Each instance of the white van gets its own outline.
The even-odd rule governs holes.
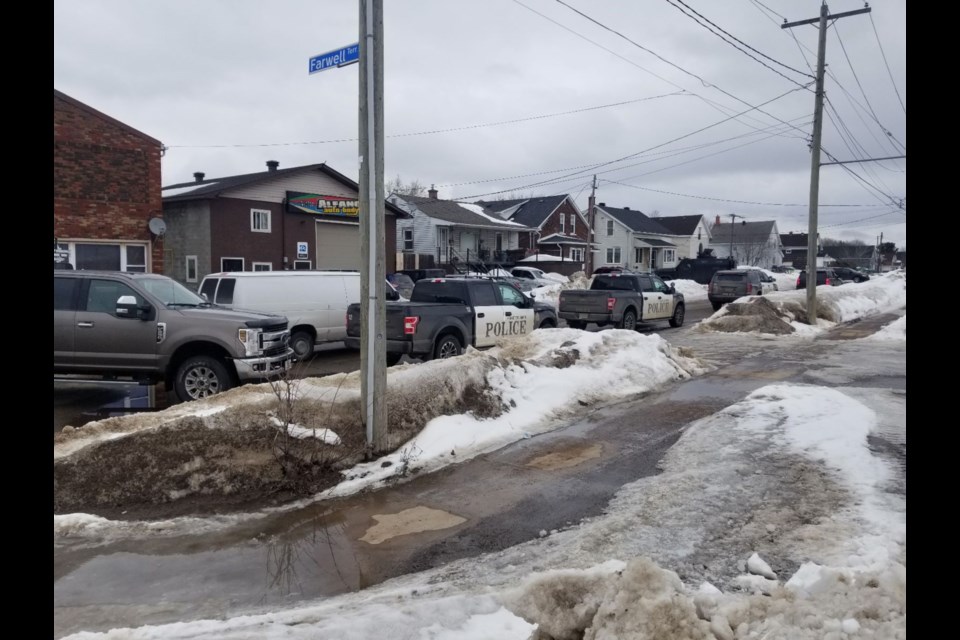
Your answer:
[[[208,274],[202,282],[198,291],[210,302],[232,309],[263,311],[287,317],[290,331],[290,345],[299,359],[312,355],[315,345],[345,340],[346,334],[346,310],[350,303],[360,302],[360,273],[355,271],[264,271],[260,272],[225,272]],[[399,294],[387,282],[387,299],[399,299]]]

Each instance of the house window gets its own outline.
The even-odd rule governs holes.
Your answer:
[[[621,260],[621,248],[619,247],[606,248],[606,264],[620,264]]]
[[[643,249],[640,247],[635,247],[635,252],[634,263],[638,265],[642,263],[642,253]]]
[[[272,271],[272,263],[268,262],[252,262],[253,271]]]
[[[143,244],[71,243],[57,245],[71,252],[70,261],[77,270],[92,270],[125,271],[143,273],[147,271],[147,245]]]
[[[503,251],[503,234],[497,231],[496,235],[495,244],[496,252],[499,253]]]
[[[575,214],[570,214],[569,219],[570,217],[570,235],[576,235],[576,218]]]
[[[580,248],[571,248],[569,251],[569,257],[571,260],[578,261],[582,262],[584,258],[584,249]]]
[[[251,231],[266,233],[271,233],[271,213],[269,210],[255,209],[251,209]]]
[[[225,272],[236,271],[244,271],[244,258],[232,258],[221,258],[221,271]]]
[[[403,229],[403,251],[413,251],[414,247],[413,232],[413,228]]]
[[[613,236],[614,234],[614,224],[612,220],[608,220],[606,223],[606,235],[609,236]]]
[[[560,228],[560,232],[561,234],[565,233],[565,223],[566,219],[562,212],[559,216]]]
[[[186,274],[186,281],[194,283],[198,281],[198,261],[197,256],[193,255],[194,256],[186,256],[186,266],[185,270]]]
[[[675,250],[671,249],[663,249],[663,263],[668,264],[672,264],[675,260]]]

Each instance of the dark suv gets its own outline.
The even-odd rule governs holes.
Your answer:
[[[739,298],[752,295],[762,295],[764,291],[761,278],[762,272],[756,269],[736,269],[734,270],[722,270],[715,272],[710,281],[708,288],[708,298],[715,311],[720,309],[723,304],[731,302]]]
[[[817,268],[817,286],[823,285],[836,286],[843,284],[843,280],[833,268]],[[807,272],[804,270],[799,273],[796,285],[796,289],[806,289]]]
[[[850,281],[858,283],[866,281],[870,279],[869,275],[858,270],[848,267],[836,267],[831,267],[837,275],[840,278],[845,281]]]

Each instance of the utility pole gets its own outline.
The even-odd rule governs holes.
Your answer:
[[[594,175],[592,183],[591,194],[588,200],[588,219],[589,223],[588,230],[588,243],[587,248],[588,252],[587,259],[587,269],[586,273],[587,277],[592,276],[595,264],[594,251],[595,225],[595,203],[596,175]]]
[[[781,28],[785,29],[800,25],[817,23],[819,30],[814,119],[811,147],[811,171],[808,234],[807,261],[806,269],[807,277],[806,295],[808,324],[816,325],[816,276],[817,240],[818,234],[817,227],[819,180],[823,110],[825,57],[827,20],[871,12],[868,6],[863,9],[830,15],[827,4],[823,1],[819,18],[810,19],[791,23],[784,22]]]
[[[730,258],[735,261],[734,252],[734,236],[735,222],[735,218],[739,218],[743,219],[743,216],[736,214],[728,214],[731,218],[731,223],[730,246]]]
[[[359,116],[360,199],[361,289],[361,414],[366,427],[368,455],[385,450],[387,430],[386,393],[385,294],[385,248],[383,172],[384,168],[383,93],[383,0],[360,0],[360,31]]]

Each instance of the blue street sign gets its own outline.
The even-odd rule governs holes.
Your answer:
[[[359,46],[359,42],[342,48],[315,56],[309,59],[309,74],[311,74],[333,68],[337,68],[358,62],[360,53]]]

